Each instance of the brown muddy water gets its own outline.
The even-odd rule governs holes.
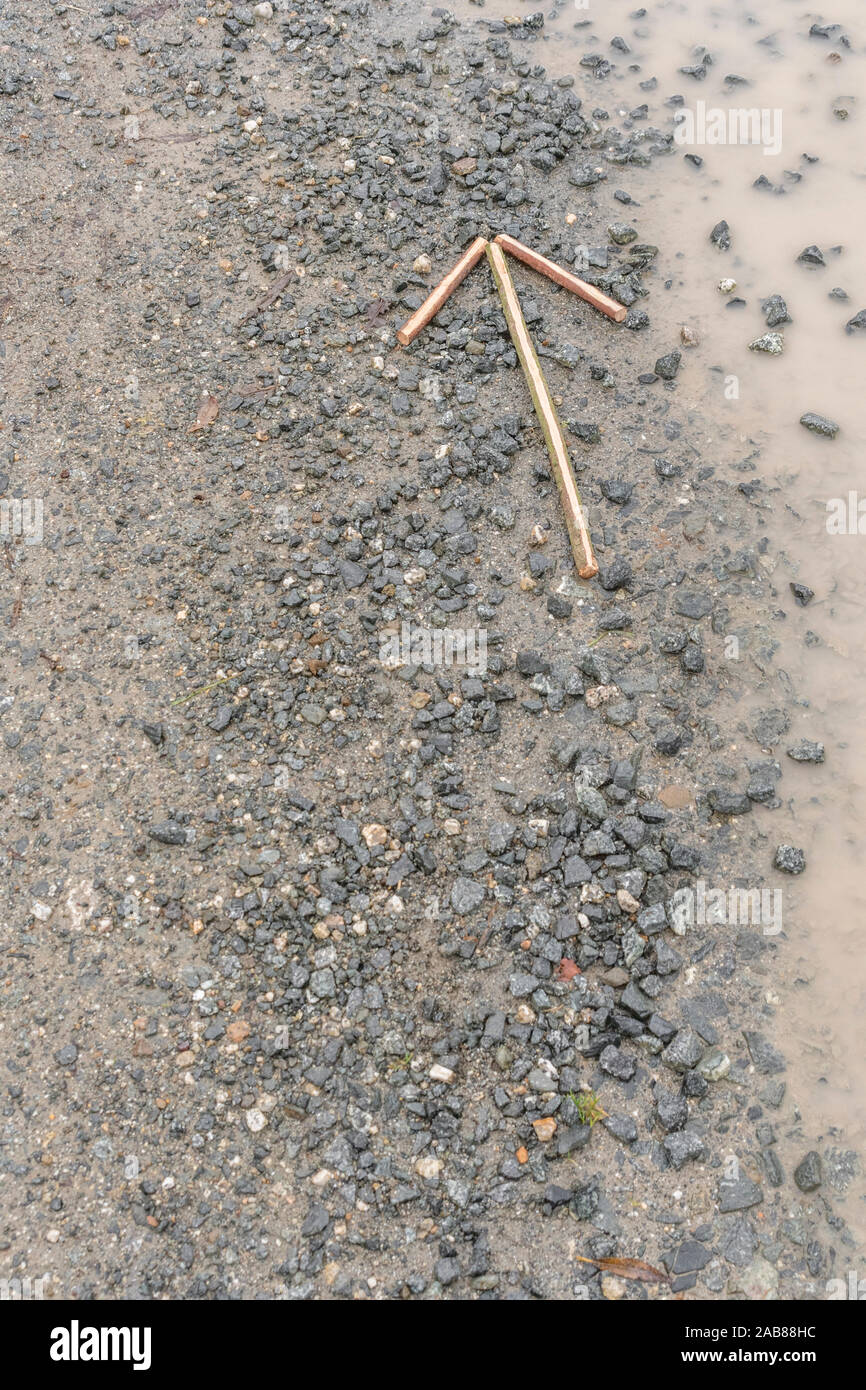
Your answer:
[[[768,989],[767,1001],[777,1009],[777,1035],[789,1059],[788,1083],[812,1135],[866,1152],[866,1079],[862,1045],[866,995],[866,959],[860,929],[866,915],[866,658],[862,643],[864,535],[858,534],[857,505],[866,492],[862,445],[866,432],[866,332],[846,333],[846,322],[866,305],[866,145],[863,108],[866,101],[866,12],[858,0],[839,0],[824,17],[795,1],[668,0],[638,9],[632,0],[589,0],[542,6],[517,0],[452,0],[448,8],[486,39],[488,21],[544,12],[544,28],[525,37],[527,61],[544,65],[551,77],[574,77],[586,111],[601,106],[621,129],[636,106],[647,103],[646,122],[667,133],[674,129],[676,93],[695,124],[672,154],[644,170],[629,169],[628,187],[641,206],[622,208],[643,239],[664,248],[665,288],[654,280],[650,306],[654,328],[675,347],[682,327],[691,328],[699,343],[686,351],[676,390],[682,407],[704,413],[706,458],[735,485],[744,477],[739,463],[753,451],[767,501],[748,545],[766,538],[762,558],[787,617],[772,624],[778,650],[769,668],[742,657],[741,699],[717,715],[734,748],[752,705],[783,704],[792,722],[782,748],[804,736],[825,743],[826,763],[801,767],[783,756],[782,806],[764,819],[769,845],[792,843],[805,849],[808,867],[802,878],[774,877],[784,894],[784,942],[778,993]],[[785,347],[779,356],[750,351],[748,345],[767,331],[760,301],[782,294],[792,321],[779,326]],[[733,108],[762,112],[762,144],[738,143],[730,114]],[[834,441],[811,435],[798,422],[807,410],[829,417],[841,426]],[[847,1216],[862,1237],[866,1230],[862,1180],[851,1188]],[[723,218],[731,227],[732,247],[724,254],[709,242],[709,231]],[[592,53],[614,64],[604,82],[580,61]],[[816,592],[808,607],[798,607],[788,587],[796,579]],[[845,535],[828,529],[834,498],[845,503]],[[796,261],[804,247],[819,246],[827,264],[811,268]],[[713,58],[702,80],[681,72],[707,53]],[[837,24],[827,37],[808,34],[812,24]],[[722,277],[737,281],[727,297],[717,288]],[[717,141],[721,111],[727,143]],[[753,187],[762,175],[772,187]]]

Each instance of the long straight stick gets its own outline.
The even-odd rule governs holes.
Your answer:
[[[486,254],[494,276],[509,332],[529,387],[536,413],[544,435],[566,520],[572,550],[580,578],[589,579],[599,573],[562,429],[545,379],[538,361],[502,249],[497,243],[487,245]]]
[[[397,339],[401,345],[406,346],[414,339],[421,330],[439,311],[447,299],[481,258],[488,243],[484,237],[479,236],[471,244],[465,253],[423,303],[406,321],[397,332]]]
[[[514,256],[560,285],[568,289],[592,305],[614,321],[621,322],[626,318],[627,312],[625,306],[510,236],[502,234],[495,237],[495,242]]]

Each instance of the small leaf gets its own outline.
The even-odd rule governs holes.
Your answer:
[[[636,1259],[615,1257],[592,1259],[581,1256],[576,1256],[577,1260],[584,1263],[592,1263],[603,1272],[620,1275],[622,1278],[651,1283],[669,1283],[669,1278],[666,1274],[645,1262]]]
[[[366,307],[364,311],[368,324],[373,328],[383,321],[390,308],[390,303],[386,300],[379,298],[369,303]]]
[[[204,397],[199,407],[195,422],[190,426],[188,432],[196,432],[204,429],[211,425],[218,417],[220,407],[217,398],[211,395]]]

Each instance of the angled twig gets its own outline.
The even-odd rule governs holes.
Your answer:
[[[501,246],[511,254],[536,270],[542,273],[559,285],[568,289],[592,305],[614,321],[621,322],[626,318],[627,310],[624,306],[599,290],[513,238],[503,234],[495,237],[495,243]]]
[[[484,237],[479,236],[472,243],[464,254],[431,293],[420,307],[411,315],[397,332],[397,339],[401,345],[407,346],[430,320],[437,314],[447,299],[477,263],[488,244]]]

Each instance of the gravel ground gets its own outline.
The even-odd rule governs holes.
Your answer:
[[[672,133],[610,118],[590,77],[549,81],[531,52],[537,16],[515,31],[461,26],[444,11],[351,0],[268,6],[192,3],[18,4],[0,18],[0,132],[5,223],[0,252],[0,496],[43,500],[43,535],[7,540],[2,594],[3,956],[0,1275],[49,1275],[54,1295],[80,1298],[811,1299],[856,1256],[837,1201],[858,1166],[842,1140],[821,1152],[787,1087],[773,995],[785,936],[678,916],[675,893],[803,868],[798,845],[778,847],[769,820],[788,745],[785,708],[740,709],[723,641],[736,633],[759,665],[771,662],[773,583],[761,563],[760,483],[747,445],[733,486],[705,455],[705,419],[677,402],[680,345],[653,337],[651,303],[678,248],[647,245],[629,188],[635,168],[665,164]],[[598,581],[577,581],[544,448],[486,268],[480,267],[409,350],[397,348],[396,329],[474,235],[498,231],[571,263],[575,238],[594,246],[587,275],[630,308],[619,328],[519,266],[514,279],[568,431],[602,566]],[[484,632],[487,656],[473,668],[386,656],[402,625]],[[596,1262],[640,1258],[661,1273],[653,1283]]]

